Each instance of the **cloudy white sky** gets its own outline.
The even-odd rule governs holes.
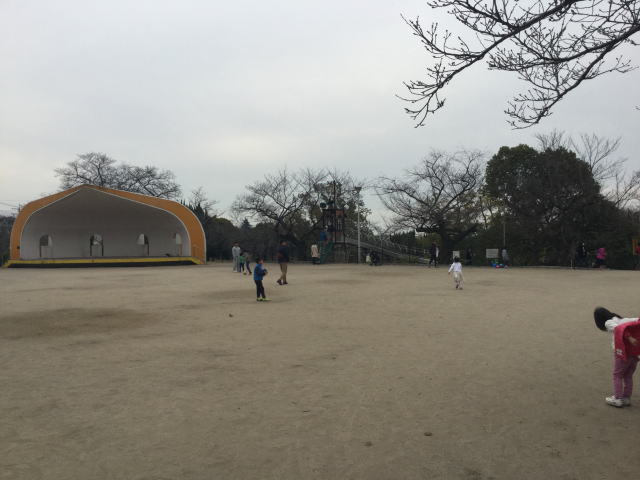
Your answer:
[[[417,163],[430,149],[482,149],[490,155],[503,145],[534,144],[533,134],[558,128],[574,134],[586,132],[608,137],[623,137],[619,156],[629,157],[628,168],[640,169],[640,112],[633,108],[640,103],[640,72],[605,77],[586,84],[565,100],[539,128],[511,131],[503,113],[507,100],[523,86],[510,75],[476,68],[455,82],[447,92],[447,106],[424,127],[416,129],[395,94],[404,94],[402,81],[421,78],[428,59],[399,15],[420,16],[426,23],[436,18],[424,0],[363,0],[311,2],[235,0],[231,2],[188,0],[89,1],[85,0],[0,0],[0,203],[1,210],[59,190],[54,170],[84,152],[98,151],[124,162],[173,170],[185,193],[200,186],[225,210],[246,185],[281,167],[336,167],[363,178],[398,174]],[[626,50],[640,65],[640,48]]]

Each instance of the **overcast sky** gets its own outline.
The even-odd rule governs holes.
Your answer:
[[[623,137],[619,156],[629,158],[628,168],[640,169],[640,110],[640,72],[610,75],[583,85],[555,109],[555,113],[538,127],[519,131],[510,130],[503,112],[507,102],[523,86],[510,74],[487,72],[481,65],[454,82],[446,93],[448,105],[424,127],[416,129],[395,95],[404,93],[402,81],[422,78],[428,59],[399,15],[419,16],[427,23],[436,18],[424,0],[272,1],[138,0],[134,1],[0,0],[0,203],[0,210],[59,190],[54,170],[84,152],[97,151],[131,164],[154,165],[174,172],[185,193],[200,186],[225,210],[244,186],[282,167],[337,167],[359,177],[398,175],[415,164],[431,149],[481,149],[492,155],[501,145],[534,144],[533,134],[558,128],[574,134],[586,132],[608,137]],[[640,65],[640,48],[626,50]]]

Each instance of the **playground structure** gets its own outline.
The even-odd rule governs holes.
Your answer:
[[[336,182],[330,182],[321,186],[319,184],[318,189],[323,188],[326,193],[323,197],[324,201],[319,204],[322,214],[322,229],[319,236],[320,264],[331,262],[350,263],[363,263],[367,252],[377,252],[381,261],[385,259],[402,263],[428,263],[426,249],[413,249],[390,241],[382,235],[376,237],[356,231],[352,232],[347,226],[347,210],[338,202],[342,195],[342,186]],[[355,188],[358,193],[360,193],[360,188]]]
[[[359,243],[356,235],[348,231],[342,231],[336,236],[343,241],[337,242],[325,241],[324,243],[321,236],[320,249],[320,263],[337,262],[346,263],[364,263],[367,253],[376,252],[379,256],[382,262],[389,262],[411,264],[428,264],[428,253],[426,249],[411,248],[391,241],[382,236],[376,237],[367,234],[361,235]],[[360,258],[358,262],[358,250],[360,250]]]

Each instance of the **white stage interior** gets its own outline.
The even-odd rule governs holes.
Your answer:
[[[87,187],[78,191],[32,214],[27,221],[20,240],[20,258],[24,260],[47,258],[133,257],[190,256],[190,242],[187,230],[181,221],[170,212]],[[143,234],[148,240],[148,245],[142,244]],[[102,239],[102,244],[96,241],[91,245],[92,236],[95,240]]]

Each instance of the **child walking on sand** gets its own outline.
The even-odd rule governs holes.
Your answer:
[[[263,258],[257,257],[255,266],[253,272],[254,281],[256,285],[257,301],[269,301],[266,297],[264,287],[262,282],[264,277],[268,273],[266,269],[263,265]]]
[[[596,326],[601,330],[610,332],[614,334],[612,345],[614,349],[613,388],[613,395],[605,398],[607,404],[616,407],[630,406],[633,387],[633,375],[636,369],[640,352],[640,318],[624,318],[602,307],[594,309],[594,318]]]
[[[250,253],[245,251],[242,256],[244,257],[244,265],[246,269],[245,275],[248,273],[250,276],[252,273],[250,266],[251,261],[251,257]]]
[[[455,257],[453,262],[450,267],[448,272],[450,275],[453,271],[453,277],[455,284],[455,288],[462,290],[463,288],[463,284],[462,265],[459,257]]]

